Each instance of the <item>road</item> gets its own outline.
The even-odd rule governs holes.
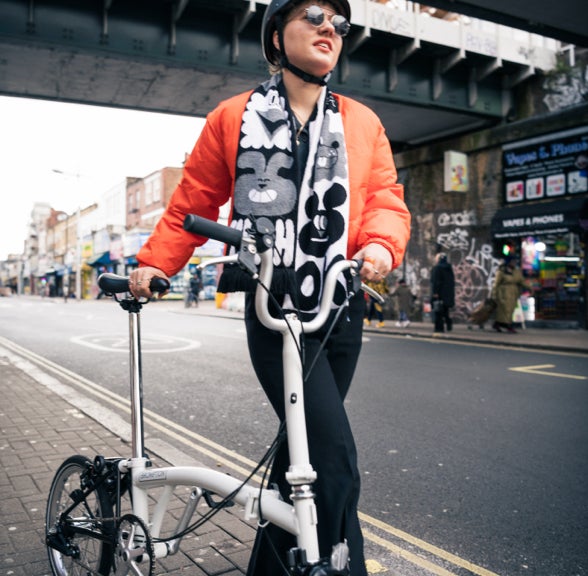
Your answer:
[[[364,489],[360,505],[369,550],[382,547],[399,560],[402,575],[441,574],[580,576],[588,573],[588,488],[585,481],[588,471],[588,423],[585,414],[588,403],[588,356],[523,351],[370,333],[366,338],[355,381],[346,403],[358,444]],[[249,366],[243,325],[239,320],[195,315],[177,303],[159,302],[148,306],[142,318],[143,365],[145,406],[164,420],[206,437],[248,459],[257,460],[273,438],[277,423]],[[0,301],[0,336],[118,395],[128,397],[127,314],[109,301],[69,302],[23,298]],[[553,365],[548,371],[530,367]]]

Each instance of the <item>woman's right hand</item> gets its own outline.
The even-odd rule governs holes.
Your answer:
[[[129,289],[135,298],[145,298],[150,299],[153,295],[149,287],[152,278],[157,277],[170,281],[166,274],[161,270],[155,267],[145,266],[132,271],[129,277]],[[160,298],[168,293],[166,292],[159,293]]]

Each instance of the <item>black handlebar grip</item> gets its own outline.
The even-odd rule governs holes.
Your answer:
[[[163,292],[167,291],[170,287],[170,283],[166,279],[158,277],[153,277],[151,280],[149,285],[151,292]]]
[[[197,235],[216,240],[237,247],[241,245],[242,232],[233,228],[226,226],[205,218],[192,214],[187,214],[184,220],[183,226],[184,230]]]
[[[98,279],[98,286],[107,294],[115,294],[127,292],[129,291],[129,277],[117,275],[112,273],[102,273]],[[151,292],[164,292],[168,290],[171,284],[165,279],[158,277],[153,277],[150,281],[150,287]]]
[[[97,283],[102,291],[107,294],[116,294],[129,291],[129,278],[125,276],[122,276],[111,273],[104,273],[99,276]]]

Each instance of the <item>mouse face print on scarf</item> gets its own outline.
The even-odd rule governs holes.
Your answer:
[[[276,75],[253,92],[243,115],[237,160],[234,197],[233,226],[242,229],[253,217],[264,216],[271,218],[278,232],[274,254],[274,266],[289,269],[294,272],[296,280],[283,305],[310,314],[316,312],[322,291],[323,278],[331,265],[346,255],[349,204],[347,159],[342,121],[335,99],[324,86],[314,117],[308,124],[309,135],[308,156],[304,173],[298,182],[293,124],[280,74]],[[341,290],[337,291],[336,305],[342,304]]]
[[[325,191],[324,195],[321,199],[315,192],[306,202],[304,208],[308,222],[302,226],[299,235],[299,244],[305,253],[323,259],[330,245],[342,236],[345,230],[345,224],[343,215],[335,209],[344,204],[346,197],[346,192],[341,185],[335,183]]]
[[[294,159],[290,156],[282,152],[276,152],[268,158],[262,152],[248,151],[239,156],[237,164],[240,174],[236,182],[236,188],[247,192],[235,196],[235,210],[242,215],[259,216],[282,216],[288,214],[294,209],[296,202],[296,186],[292,179]]]

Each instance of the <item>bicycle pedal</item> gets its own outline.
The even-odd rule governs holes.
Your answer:
[[[345,541],[334,546],[331,555],[330,560],[332,569],[337,573],[344,574],[348,574],[349,549]]]

